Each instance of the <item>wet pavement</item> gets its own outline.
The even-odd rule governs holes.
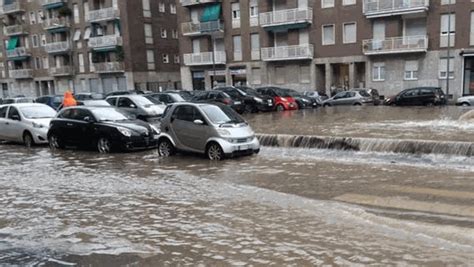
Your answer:
[[[203,158],[187,155],[164,159],[158,157],[156,151],[127,154],[100,155],[94,152],[69,150],[54,152],[43,146],[29,150],[19,146],[2,144],[0,152],[0,264],[55,266],[107,266],[208,265],[346,265],[471,265],[474,259],[474,158],[451,155],[390,153],[371,151],[350,151],[280,147],[264,147],[259,155],[220,162],[210,162]],[[348,115],[345,109],[333,109],[252,115],[248,118],[256,132],[339,136],[378,137],[398,136],[421,139],[423,133],[433,140],[473,141],[474,126],[453,120],[466,110],[456,108],[399,110],[407,117],[417,118],[409,121],[379,107],[357,109]],[[459,125],[458,130],[445,131],[444,122]],[[359,126],[364,123],[385,125],[372,130]],[[418,130],[399,128],[402,123],[419,125]],[[298,130],[289,128],[298,125]]]

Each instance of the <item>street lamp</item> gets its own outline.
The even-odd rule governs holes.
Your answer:
[[[449,101],[450,80],[450,68],[451,48],[451,21],[452,9],[453,1],[451,0],[449,4],[448,15],[448,32],[447,39],[448,37],[447,46],[447,53],[446,76],[446,93],[448,101]]]

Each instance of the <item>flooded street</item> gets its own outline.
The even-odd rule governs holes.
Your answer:
[[[332,108],[251,115],[247,119],[257,134],[278,135],[279,144],[263,147],[259,155],[213,163],[199,156],[181,155],[170,158],[159,158],[156,151],[127,154],[100,155],[94,152],[69,150],[52,152],[46,146],[28,150],[21,146],[6,144],[0,146],[0,264],[52,266],[101,266],[214,265],[260,266],[269,264],[306,266],[313,265],[471,265],[474,261],[474,158],[469,147],[474,141],[474,124],[456,120],[468,110],[456,107],[403,109],[382,107]],[[330,138],[340,137],[361,138],[372,146],[360,143],[358,149],[343,150],[332,147],[325,148],[286,145],[281,145],[294,135],[309,135]],[[405,139],[412,140],[408,150]],[[436,147],[427,141],[439,143]]]

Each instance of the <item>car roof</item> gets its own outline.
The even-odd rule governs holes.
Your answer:
[[[0,105],[1,106],[8,106],[19,107],[17,108],[21,107],[25,107],[38,106],[47,106],[47,105],[39,103],[12,103],[10,104],[6,104]]]

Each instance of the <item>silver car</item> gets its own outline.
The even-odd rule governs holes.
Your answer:
[[[227,157],[256,154],[260,151],[260,144],[253,131],[249,125],[231,108],[227,106],[218,104],[196,103],[175,103],[167,107],[162,119],[160,135],[158,143],[158,151],[160,156],[167,157],[172,155],[178,151],[184,151],[205,154],[211,160],[221,160]]]
[[[348,105],[358,105],[356,106],[371,104],[369,105],[373,105],[373,99],[372,97],[367,91],[363,90],[356,90],[352,91],[345,91],[337,93],[336,95],[328,99],[323,102],[323,106],[327,106]]]
[[[461,106],[474,106],[474,96],[465,96],[457,99],[456,104],[456,105]]]
[[[106,101],[112,106],[114,106],[130,114],[134,115],[138,119],[152,123],[156,121],[160,118],[166,107],[166,105],[162,104],[157,104],[152,102],[144,96],[140,95],[120,95],[118,96],[113,96],[107,97]]]
[[[48,143],[47,134],[51,119],[56,116],[56,111],[50,107],[43,104],[24,103],[20,104],[0,105],[0,140],[12,141],[22,143],[29,147],[35,144],[44,144]]]

